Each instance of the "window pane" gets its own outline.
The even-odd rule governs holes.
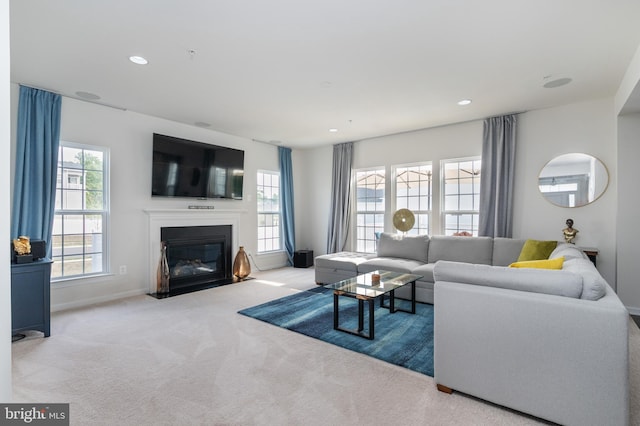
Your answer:
[[[477,235],[478,227],[478,221],[481,163],[480,159],[470,159],[472,160],[454,161],[444,161],[442,166],[445,178],[442,183],[443,187],[444,201],[445,234],[450,235],[464,231]]]
[[[276,250],[280,250],[280,215],[279,174],[274,172],[258,172],[257,177],[257,194],[258,227],[257,231],[258,247],[258,252],[264,252]]]
[[[69,146],[61,140],[59,149],[55,210],[52,240],[54,263],[52,277],[59,278],[106,272],[106,257],[104,251],[106,243],[103,233],[103,224],[107,217],[107,206],[105,202],[108,188],[105,186],[107,169],[105,160],[107,151],[85,147]],[[86,214],[90,210],[92,214]]]

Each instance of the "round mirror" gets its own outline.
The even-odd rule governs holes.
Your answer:
[[[540,172],[538,179],[539,190],[548,201],[560,207],[578,207],[586,205],[596,200],[603,194],[607,187],[609,178],[607,169],[600,160],[588,154],[576,153],[571,153],[558,156],[547,163]]]

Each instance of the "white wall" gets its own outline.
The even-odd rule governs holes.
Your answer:
[[[514,238],[561,239],[566,219],[572,218],[579,233],[575,243],[580,246],[599,248],[598,269],[607,281],[615,288],[616,277],[615,270],[616,249],[615,238],[615,216],[617,196],[617,182],[615,174],[617,167],[615,121],[613,99],[609,98],[519,114],[518,145],[516,151],[516,193],[514,199]],[[593,155],[601,160],[609,171],[609,186],[601,198],[587,206],[576,208],[564,208],[553,205],[544,199],[537,188],[537,176],[546,163],[555,156],[572,152],[579,152]]]
[[[4,242],[0,247],[0,398],[1,402],[10,402],[12,397],[11,374],[11,286],[9,242],[10,238],[10,186],[5,184],[0,186],[0,217],[2,221],[0,225],[0,241]],[[0,182],[9,182],[10,158],[10,146],[8,142],[11,136],[10,89],[10,42],[9,19],[9,0],[0,0],[0,82],[0,140]]]
[[[62,282],[52,284],[52,311],[148,292],[148,239],[147,235],[148,218],[143,209],[164,208],[185,208],[193,204],[213,205],[217,209],[239,209],[247,211],[240,216],[239,242],[252,256],[254,268],[267,269],[284,265],[287,258],[282,254],[256,256],[256,173],[257,169],[278,170],[277,147],[209,130],[122,110],[102,106],[64,97],[62,101],[61,140],[108,147],[110,151],[111,171],[110,187],[111,191],[110,260],[112,275],[103,277]],[[244,201],[230,200],[204,201],[181,199],[151,198],[151,170],[152,136],[154,132],[232,147],[245,150]],[[13,123],[17,109],[19,86],[12,84]],[[120,265],[127,265],[127,275],[118,275]]]
[[[605,99],[524,113],[518,116],[518,143],[516,157],[514,237],[561,240],[566,219],[572,217],[579,232],[578,245],[596,247],[600,250],[598,268],[606,279],[615,286],[615,211],[617,186],[614,175],[604,195],[594,203],[586,207],[567,209],[552,205],[543,198],[537,189],[537,175],[544,165],[556,155],[572,152],[582,152],[594,155],[604,162],[610,172],[616,170],[616,148],[613,99]],[[422,161],[433,161],[434,174],[439,173],[439,160],[481,155],[483,121],[475,121],[360,141],[355,144],[354,169],[385,166]],[[315,254],[325,253],[329,211],[331,176],[331,150],[325,147],[304,152],[310,171],[309,176],[317,193],[315,202],[308,205],[302,214],[314,218],[303,239],[314,241]],[[434,205],[439,199],[438,188],[434,188]],[[438,229],[437,222],[433,229]]]
[[[314,256],[326,253],[327,234],[331,199],[333,146],[325,146],[320,148],[301,150],[294,150],[293,160],[295,187],[296,233],[296,249],[310,249],[314,251]]]
[[[640,188],[638,184],[638,159],[640,159],[640,114],[631,114],[618,117],[618,165],[617,176],[619,193],[617,215],[617,262],[618,294],[623,302],[633,314],[640,315],[640,263],[637,256],[640,233],[638,229],[638,212],[640,212]]]

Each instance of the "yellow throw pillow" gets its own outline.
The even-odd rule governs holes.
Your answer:
[[[508,266],[514,268],[524,268],[547,269],[562,269],[563,264],[564,260],[564,256],[552,259],[540,260],[527,261],[515,262]]]
[[[523,261],[539,260],[548,259],[549,256],[557,246],[557,241],[546,241],[530,240],[526,240],[526,241],[517,260],[518,262]]]

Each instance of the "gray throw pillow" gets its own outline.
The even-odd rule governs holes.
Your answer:
[[[404,236],[399,234],[382,233],[378,241],[377,248],[377,255],[380,257],[392,257],[417,260],[427,264],[429,241],[429,235]]]

